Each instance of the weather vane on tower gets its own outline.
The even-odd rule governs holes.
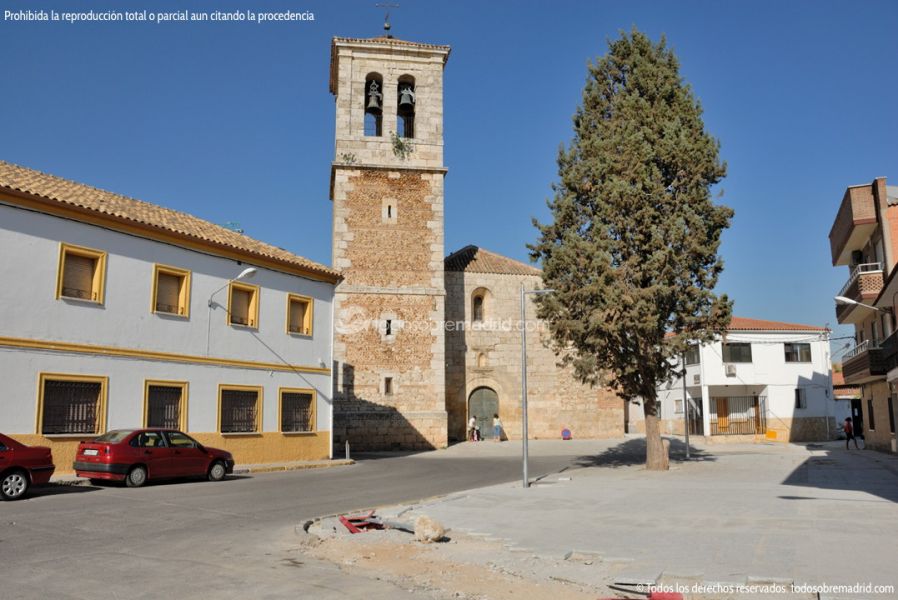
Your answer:
[[[391,38],[392,36],[390,33],[391,26],[390,21],[390,9],[399,8],[401,5],[394,3],[379,3],[374,6],[386,9],[385,12],[384,24],[383,26],[385,33],[386,37]]]

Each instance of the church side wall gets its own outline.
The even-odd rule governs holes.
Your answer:
[[[445,276],[447,297],[446,404],[449,415],[450,439],[464,439],[470,394],[479,387],[490,387],[499,396],[499,413],[509,439],[520,439],[522,435],[520,293],[521,282],[529,290],[541,287],[540,276],[447,272]],[[576,438],[607,438],[623,436],[623,403],[617,396],[606,389],[589,387],[578,382],[570,369],[558,366],[558,359],[548,345],[548,332],[536,318],[532,296],[527,296],[528,424],[530,438],[560,438],[562,428],[568,428]],[[480,288],[487,290],[483,323],[471,323],[471,297]]]

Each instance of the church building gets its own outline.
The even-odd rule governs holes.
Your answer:
[[[336,97],[335,157],[331,172],[331,198],[333,202],[333,267],[344,276],[335,293],[334,382],[334,443],[338,448],[348,440],[353,448],[374,450],[439,448],[465,437],[466,422],[475,415],[484,434],[492,434],[492,416],[499,414],[509,438],[521,438],[521,353],[520,292],[542,287],[539,269],[470,245],[444,259],[444,180],[447,170],[443,162],[443,71],[451,50],[448,46],[408,42],[386,36],[370,39],[334,38],[331,53],[330,90]],[[560,437],[563,428],[580,437],[607,437],[623,435],[623,402],[610,391],[578,384],[569,370],[559,367],[536,318],[530,295],[527,305],[530,437]]]

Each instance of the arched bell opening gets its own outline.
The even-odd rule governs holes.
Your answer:
[[[382,136],[383,108],[383,79],[381,75],[376,73],[371,73],[366,76],[365,84],[364,103],[365,118],[364,119],[364,136]]]
[[[416,96],[415,82],[414,78],[408,75],[403,75],[398,79],[397,94],[397,127],[401,138],[414,138]]]

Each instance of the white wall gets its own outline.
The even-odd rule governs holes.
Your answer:
[[[101,376],[108,376],[107,429],[138,427],[142,425],[145,379],[189,382],[187,431],[192,432],[215,432],[218,428],[218,384],[263,386],[262,431],[269,432],[279,431],[278,414],[278,387],[309,388],[317,391],[316,422],[318,431],[330,431],[331,380],[329,375],[271,371],[118,358],[5,348],[0,347],[0,369],[4,379],[0,431],[10,434],[35,432],[39,373],[44,372]]]
[[[332,368],[332,284],[260,268],[250,283],[260,287],[259,328],[255,330],[227,325],[225,308],[208,309],[208,296],[245,268],[251,265],[97,227],[0,204],[0,279],[7,284],[0,287],[0,337],[85,344],[213,358]],[[318,390],[318,430],[330,430],[331,379],[329,374],[266,370],[0,347],[0,375],[3,379],[0,431],[11,433],[34,433],[39,372],[108,376],[108,428],[140,425],[146,379],[189,381],[188,430],[209,433],[217,429],[217,390],[219,384],[264,386],[263,431],[277,431],[278,387],[311,388]],[[105,301],[102,305],[55,298],[60,241],[107,252]],[[154,262],[192,271],[189,319],[151,313],[151,296]],[[314,298],[313,337],[294,336],[285,333],[286,297],[289,292]],[[215,301],[227,307],[227,288],[215,294]]]
[[[736,376],[727,376],[722,354],[722,341],[703,345],[700,352],[701,364],[686,366],[687,397],[697,403],[705,401],[703,415],[708,416],[708,399],[713,396],[744,396],[756,394],[767,397],[766,405],[768,425],[774,426],[776,417],[786,419],[809,417],[834,416],[838,410],[833,399],[831,383],[829,345],[823,332],[782,332],[730,333],[726,339],[731,342],[747,342],[752,344],[752,363],[735,363]],[[676,412],[677,401],[682,399],[682,378],[676,378],[658,387],[658,397],[661,401],[661,417],[666,420],[683,419],[683,412]],[[811,343],[811,363],[786,363],[784,342]],[[807,409],[794,409],[796,387],[806,389]],[[643,419],[641,406],[633,406],[630,411],[631,421]]]
[[[3,312],[0,336],[59,341],[206,356],[207,340],[212,357],[274,362],[330,367],[333,285],[260,268],[250,283],[261,287],[258,331],[226,324],[227,288],[217,293],[213,299],[220,305],[211,311],[206,304],[211,294],[250,265],[88,225],[0,204],[0,280],[15,284],[0,286],[0,306]],[[108,252],[105,301],[103,306],[77,300],[55,299],[60,241]],[[190,319],[150,312],[154,262],[192,271]],[[313,335],[311,339],[285,334],[286,293],[302,294],[314,298]]]

